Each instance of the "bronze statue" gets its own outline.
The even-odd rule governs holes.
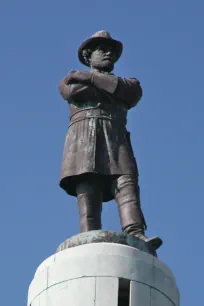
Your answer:
[[[118,206],[122,230],[128,234],[134,235],[150,244],[155,251],[163,243],[159,237],[147,238],[144,234],[146,223],[140,206],[140,192],[138,182],[138,170],[130,140],[130,133],[126,130],[127,112],[138,103],[142,96],[142,89],[139,81],[135,78],[123,78],[115,76],[112,72],[116,61],[120,58],[123,48],[122,43],[113,39],[107,31],[99,31],[81,45],[78,51],[79,60],[85,65],[91,68],[90,72],[80,71],[72,71],[60,82],[59,89],[62,97],[69,102],[70,114],[70,121],[65,143],[60,184],[67,193],[73,196],[77,196],[80,219],[80,232],[101,229],[101,219],[102,203],[115,199]]]

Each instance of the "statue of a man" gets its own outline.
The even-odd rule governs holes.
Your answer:
[[[90,38],[83,42],[78,51],[79,60],[85,65],[91,67],[90,72],[80,71],[72,71],[60,82],[59,89],[62,97],[69,102],[70,116],[70,121],[65,143],[60,184],[63,189],[69,194],[77,197],[80,217],[80,232],[101,229],[101,221],[102,203],[115,199],[118,205],[120,220],[123,231],[146,241],[156,250],[163,242],[159,237],[147,238],[144,233],[146,228],[146,223],[141,208],[137,166],[130,140],[130,133],[126,130],[127,112],[138,103],[142,96],[142,89],[139,82],[136,78],[119,78],[112,73],[115,63],[121,56],[123,47],[122,43],[113,39],[107,31],[99,31]]]

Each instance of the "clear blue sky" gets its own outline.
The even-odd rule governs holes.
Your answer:
[[[123,0],[111,1],[78,1],[9,0],[0,2],[0,34],[1,42],[0,65],[0,135],[1,143],[0,166],[0,200],[1,204],[0,223],[0,284],[2,305],[26,305],[28,286],[38,265],[47,257],[52,254],[60,243],[67,238],[79,232],[79,221],[75,198],[67,196],[58,186],[62,155],[69,114],[66,102],[61,99],[57,87],[60,79],[73,69],[87,69],[78,63],[77,52],[79,44],[96,31],[103,29],[109,30],[113,37],[124,42],[124,52],[114,71],[117,75],[135,77],[140,80],[144,91],[144,95],[139,105],[130,112],[128,127],[131,133],[133,147],[139,164],[142,205],[149,226],[148,235],[160,235],[165,242],[159,252],[159,256],[174,272],[181,294],[181,306],[203,305],[204,246],[202,242],[204,209],[203,204],[204,187],[203,180],[204,133],[203,120],[204,116],[203,93],[203,68],[204,44],[203,35],[204,23],[203,19],[204,1],[164,0],[148,1]],[[116,204],[112,202],[104,205],[103,218],[103,229],[120,230]]]

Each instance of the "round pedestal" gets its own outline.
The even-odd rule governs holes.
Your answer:
[[[179,306],[179,294],[173,274],[167,267],[155,257],[136,248],[128,245],[113,243],[102,242],[98,243],[84,244],[78,246],[72,247],[59,252],[45,260],[38,268],[29,289],[28,300],[28,306],[80,306],[85,304],[85,306],[146,306]]]

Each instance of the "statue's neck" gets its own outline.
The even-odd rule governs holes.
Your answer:
[[[112,72],[106,71],[102,69],[99,69],[91,67],[91,71],[93,72],[97,72],[105,74],[112,74]]]
[[[105,71],[100,69],[92,68],[91,69],[92,72],[96,72],[104,74],[112,74],[112,72]]]

